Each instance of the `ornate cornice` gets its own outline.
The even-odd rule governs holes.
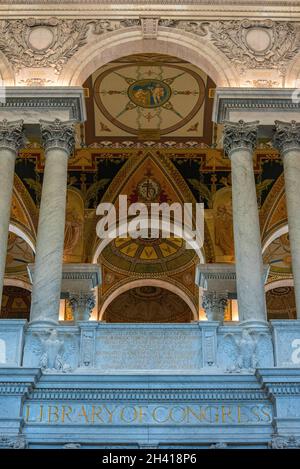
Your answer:
[[[47,114],[49,120],[62,116],[64,120],[69,119],[79,121],[86,121],[85,108],[85,104],[82,87],[54,86],[50,87],[42,86],[35,87],[27,86],[7,86],[5,89],[5,99],[0,100],[0,110],[5,112],[6,116],[10,116],[13,121],[16,115],[22,115],[25,124],[36,124]]]
[[[76,400],[91,401],[126,401],[150,402],[165,401],[170,402],[175,401],[192,402],[204,400],[220,401],[221,400],[254,400],[267,401],[266,393],[258,389],[223,389],[225,388],[200,390],[194,389],[159,389],[151,390],[138,388],[126,389],[78,389],[45,388],[41,389],[35,389],[30,396],[30,400],[53,399],[65,399],[67,395],[68,401]]]
[[[258,121],[249,122],[245,122],[241,120],[237,122],[225,122],[224,133],[224,140],[223,144],[225,153],[230,157],[233,152],[237,150],[248,150],[252,153],[256,145],[257,137],[257,131]]]
[[[24,146],[23,120],[13,121],[8,121],[5,119],[2,121],[0,121],[0,148],[6,148],[11,150],[17,153],[18,150]]]
[[[75,141],[74,135],[75,127],[75,121],[66,121],[64,122],[59,119],[55,119],[54,121],[46,121],[40,120],[40,125],[42,138],[44,146],[46,152],[51,149],[58,149],[65,150],[69,155],[73,152]]]
[[[300,123],[293,120],[289,123],[280,121],[275,121],[275,126],[276,130],[274,136],[273,143],[276,148],[278,148],[281,153],[281,156],[283,156],[289,151],[295,149],[300,150]]]

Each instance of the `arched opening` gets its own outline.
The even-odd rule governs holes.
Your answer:
[[[292,262],[288,228],[288,224],[284,224],[269,235],[265,241],[263,247],[263,256],[264,262],[270,266],[269,274],[265,288],[266,296],[267,314],[268,320],[277,319],[296,319],[296,310],[294,288],[292,269]]]
[[[118,295],[107,307],[103,315],[103,319],[108,323],[120,323],[124,322],[139,323],[189,323],[193,318],[193,314],[190,308],[184,300],[176,294],[166,289],[152,285],[147,285],[139,287],[132,288]]]
[[[133,279],[115,288],[113,292],[103,301],[99,313],[99,319],[101,320],[105,318],[106,312],[112,302],[113,302],[124,293],[133,290],[137,290],[144,289],[141,291],[149,291],[149,297],[151,297],[151,292],[153,292],[153,299],[161,293],[167,298],[168,296],[167,292],[172,293],[172,299],[174,298],[179,299],[185,303],[185,310],[191,311],[192,315],[191,319],[198,320],[198,310],[190,295],[188,295],[186,291],[184,291],[183,287],[162,279],[151,278],[141,279]],[[144,300],[146,300],[146,296],[144,296]],[[162,322],[161,320],[156,322]]]
[[[5,272],[4,285],[2,296],[1,310],[0,317],[4,319],[29,319],[31,299],[31,285],[28,274],[27,265],[34,262],[35,250],[33,243],[27,234],[14,224],[10,224],[9,229]]]
[[[268,320],[279,319],[283,320],[290,319],[296,319],[296,309],[294,289],[292,281],[279,281],[270,286],[270,287],[266,293],[266,297],[267,309]]]
[[[101,36],[97,39],[90,42],[69,60],[67,65],[64,68],[59,78],[59,84],[67,86],[81,86],[85,81],[94,71],[110,62],[128,55],[145,54],[162,54],[171,56],[175,56],[185,61],[188,61],[203,70],[212,77],[218,86],[238,86],[240,78],[236,70],[224,54],[220,53],[217,48],[200,37],[180,30],[180,39],[177,31],[169,28],[160,28],[157,39],[144,41],[141,37],[139,28],[132,27],[125,31],[120,30]]]
[[[31,295],[31,291],[22,287],[13,285],[4,285],[2,296],[1,315],[0,314],[1,319],[25,319],[29,320],[30,311]]]

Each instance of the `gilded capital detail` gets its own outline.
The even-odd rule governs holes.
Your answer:
[[[60,119],[56,119],[53,121],[48,121],[40,120],[40,126],[42,139],[44,148],[46,151],[55,148],[64,150],[70,155],[74,148],[75,140],[74,136],[75,128],[75,121],[61,121]]]
[[[230,157],[231,153],[236,150],[243,149],[247,149],[252,152],[256,146],[257,138],[257,127],[260,121],[246,122],[242,120],[236,122],[232,122],[228,121],[224,122],[224,150],[226,154]]]
[[[13,121],[8,121],[5,119],[0,122],[0,148],[6,148],[16,152],[24,145],[23,120]]]
[[[274,147],[280,151],[282,155],[288,151],[294,149],[300,149],[300,124],[293,120],[290,122],[275,121],[275,132],[273,140]]]

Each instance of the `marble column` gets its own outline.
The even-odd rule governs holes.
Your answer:
[[[22,147],[24,142],[23,125],[23,121],[22,120],[11,122],[4,120],[0,122],[0,307],[1,303],[4,277],[7,251],[7,246],[12,197],[14,177],[15,162],[18,149]]]
[[[255,182],[253,166],[253,153],[256,143],[258,122],[248,122],[240,121],[236,123],[226,121],[224,132],[224,149],[231,160],[232,182],[232,195],[236,274],[238,304],[240,321],[266,321],[266,306],[263,276],[263,267],[261,241]]]
[[[288,218],[289,233],[292,261],[292,266],[297,315],[297,319],[300,319],[300,200],[299,196],[300,174],[300,123],[293,121],[289,123],[285,122],[275,121],[276,129],[274,136],[274,146],[279,149],[283,161],[285,185],[285,190]]]
[[[74,143],[74,121],[62,122],[58,119],[52,122],[40,121],[41,133],[45,151],[45,165],[38,228],[35,264],[34,268],[32,297],[30,318],[31,322],[43,321],[47,323],[55,324],[58,322],[61,288],[65,221],[68,159],[73,149]]]

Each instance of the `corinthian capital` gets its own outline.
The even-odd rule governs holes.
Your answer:
[[[300,149],[300,124],[293,120],[290,122],[275,121],[275,132],[273,140],[273,145],[278,148],[282,155],[283,155],[288,151],[295,148]]]
[[[243,149],[249,149],[252,153],[256,145],[257,137],[257,127],[260,121],[246,122],[242,120],[236,122],[232,122],[228,121],[223,124],[225,124],[224,133],[224,149],[226,154],[230,157],[232,152],[236,150]]]
[[[45,150],[53,149],[55,148],[64,150],[70,155],[73,151],[75,140],[74,136],[75,128],[75,121],[61,121],[60,119],[56,119],[53,121],[48,121],[40,120],[40,126],[42,139]]]
[[[89,291],[90,292],[70,292],[69,297],[69,303],[70,303],[73,315],[75,321],[84,320],[89,320],[92,311],[96,304],[95,300],[95,296],[93,292]]]
[[[10,122],[5,119],[2,121],[0,121],[0,148],[7,148],[16,152],[24,145],[23,120],[13,121]]]
[[[202,306],[204,309],[208,320],[210,321],[215,320],[219,321],[223,321],[228,298],[228,293],[226,292],[207,291],[203,293]]]

